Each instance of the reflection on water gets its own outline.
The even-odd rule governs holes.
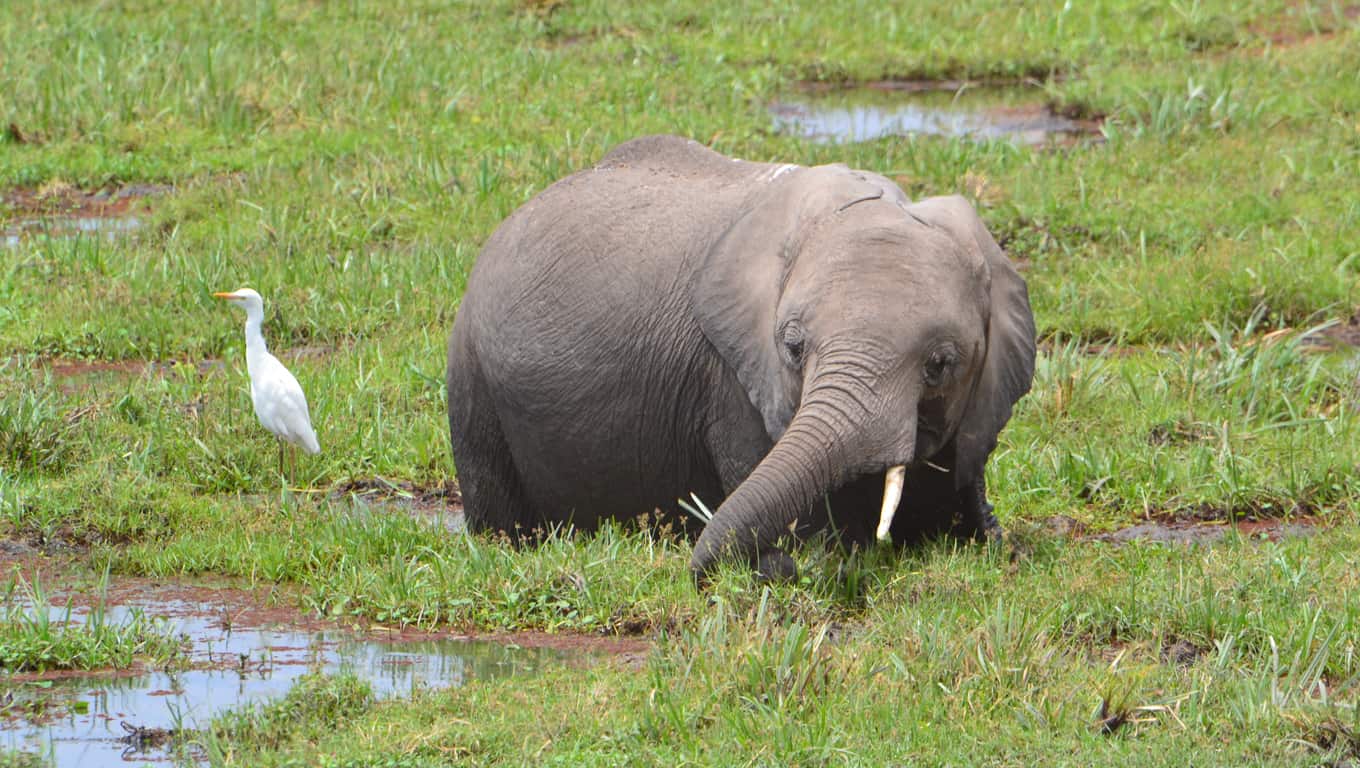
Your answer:
[[[965,137],[977,140],[1004,139],[1027,145],[1041,145],[1055,139],[1068,138],[1095,131],[1094,125],[1076,121],[1054,113],[1025,88],[965,87],[955,91],[890,91],[862,88],[801,95],[775,103],[770,109],[777,131],[820,142],[855,142],[890,136],[920,134]]]
[[[53,765],[89,768],[172,761],[172,755],[163,748],[138,749],[127,744],[128,728],[173,729],[206,727],[213,716],[242,705],[282,697],[301,674],[318,669],[330,673],[349,672],[368,682],[378,697],[407,696],[418,689],[461,686],[475,680],[532,673],[543,665],[566,660],[566,652],[544,649],[527,649],[495,642],[448,638],[395,640],[332,629],[310,632],[291,628],[249,627],[223,628],[223,614],[182,600],[138,605],[147,616],[161,616],[190,642],[188,669],[150,672],[122,677],[92,674],[40,682],[3,684],[12,699],[5,718],[0,720],[0,752],[19,750],[45,755]],[[123,622],[131,614],[129,605],[107,609],[108,622]]]

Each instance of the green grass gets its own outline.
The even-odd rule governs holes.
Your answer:
[[[45,764],[40,756],[34,753],[18,751],[0,751],[0,768],[42,768]]]
[[[610,663],[353,707],[350,683],[319,680],[269,712],[246,713],[219,734],[214,761],[238,764],[419,765],[448,764],[1335,764],[1358,757],[1355,516],[1360,479],[1354,350],[1319,351],[1305,332],[1352,316],[1360,302],[1360,25],[1353,3],[1207,0],[1168,4],[1117,0],[1049,6],[995,2],[753,4],[545,2],[363,4],[221,0],[212,4],[17,0],[0,17],[5,83],[0,136],[0,189],[171,183],[174,192],[145,201],[133,239],[31,237],[0,251],[0,532],[46,551],[75,552],[83,569],[172,578],[207,575],[295,585],[306,610],[393,624],[659,635],[642,671]],[[517,550],[491,538],[454,535],[391,499],[343,493],[357,479],[437,487],[457,474],[447,450],[443,346],[478,248],[504,216],[554,180],[595,161],[614,143],[649,132],[677,132],[746,159],[846,163],[892,176],[911,196],[963,192],[1025,271],[1042,341],[1033,392],[1020,404],[987,470],[996,511],[1027,555],[941,544],[908,553],[799,551],[800,582],[765,590],[744,573],[726,572],[702,595],[689,583],[687,541],[630,524]],[[929,136],[833,146],[775,134],[766,107],[808,80],[851,82],[889,77],[1035,80],[1038,97],[1073,115],[1103,116],[1103,142],[1046,150]],[[209,294],[249,284],[266,296],[266,336],[306,388],[323,453],[299,460],[289,491],[276,475],[274,440],[254,422],[245,375],[240,317]],[[1054,539],[1043,521],[1059,514],[1097,532],[1152,518],[1305,517],[1334,526],[1315,537],[1280,544],[1238,539],[1191,549]],[[58,635],[11,616],[21,637]],[[332,694],[353,719],[333,728]],[[101,664],[113,655],[95,650],[71,665]],[[3,228],[29,215],[0,205]],[[77,376],[53,363],[88,362]]]
[[[614,662],[544,671],[540,680],[509,679],[371,705],[337,732],[319,732],[311,719],[279,733],[277,713],[267,711],[235,729],[229,765],[282,765],[294,761],[326,765],[701,764],[1085,764],[1129,761],[1142,765],[1314,764],[1355,751],[1356,715],[1350,701],[1360,674],[1354,651],[1356,621],[1354,552],[1360,537],[1351,527],[1320,538],[1274,543],[1236,539],[1202,551],[1160,547],[1069,546],[1026,533],[1032,554],[1010,565],[1004,552],[937,546],[860,571],[865,584],[853,606],[801,586],[719,590],[700,613],[663,634],[642,672]]]
[[[256,752],[276,750],[291,740],[320,738],[333,729],[336,721],[361,716],[373,706],[373,693],[368,685],[352,676],[328,677],[319,673],[310,673],[301,677],[282,699],[256,707],[249,707],[219,716],[201,738],[208,756],[214,763],[240,760],[242,754],[250,755],[250,759],[260,759]]]

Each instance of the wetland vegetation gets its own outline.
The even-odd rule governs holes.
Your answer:
[[[301,618],[440,631],[582,633],[643,639],[647,650],[387,700],[348,676],[314,676],[276,703],[223,718],[195,735],[211,763],[230,765],[868,765],[1348,765],[1360,758],[1360,555],[1356,329],[1360,282],[1360,4],[1329,0],[1065,3],[608,3],[586,0],[373,4],[291,0],[94,4],[72,0],[12,0],[0,16],[0,229],[0,523],[6,583],[54,587],[133,579],[227,579],[244,589],[276,587]],[[1042,343],[1033,392],[1021,402],[988,468],[989,488],[1014,550],[940,543],[907,553],[799,551],[800,581],[766,587],[733,570],[697,593],[687,574],[688,542],[632,524],[521,549],[459,531],[443,389],[444,345],[470,265],[495,225],[530,196],[630,137],[659,132],[687,135],[730,155],[780,162],[843,162],[889,175],[912,197],[959,192],[970,198],[1026,277]],[[926,90],[1023,85],[1026,100],[1097,135],[1032,144],[984,135],[907,134],[836,143],[785,130],[770,111],[794,93],[888,82],[904,104]],[[300,459],[291,488],[280,485],[273,440],[251,413],[239,319],[210,295],[248,285],[266,296],[266,336],[306,389],[323,454]],[[25,642],[60,631],[76,667],[157,666],[169,654],[154,623],[42,628],[9,613],[0,627],[0,657],[12,682]],[[1229,534],[1186,546],[1108,535],[1135,526],[1229,529]],[[33,763],[8,751],[0,765]]]

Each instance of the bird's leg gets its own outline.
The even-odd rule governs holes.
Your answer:
[[[287,484],[287,479],[284,470],[284,441],[280,439],[281,440],[277,440],[278,446],[278,470],[280,481],[286,488]]]

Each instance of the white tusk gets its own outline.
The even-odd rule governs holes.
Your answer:
[[[885,542],[890,541],[890,529],[902,495],[905,476],[905,465],[898,465],[888,469],[886,473],[881,513],[876,535],[877,540]]]

